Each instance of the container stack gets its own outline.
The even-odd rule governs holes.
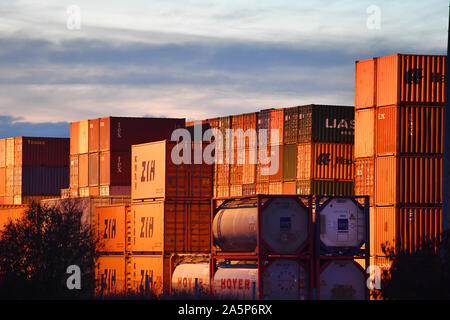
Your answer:
[[[370,246],[369,241],[370,236],[369,219],[369,196],[360,197],[317,197],[315,205],[315,278],[316,298],[320,300],[367,300],[370,296],[366,285],[367,277],[365,270],[369,263]]]
[[[202,161],[194,163],[194,153],[198,147],[202,153],[205,145],[201,144],[187,144],[182,147],[176,142],[162,141],[132,146],[132,204],[126,222],[127,244],[126,242],[127,260],[126,270],[127,276],[127,291],[135,292],[140,294],[148,292],[157,295],[166,294],[170,291],[171,277],[171,257],[176,254],[210,254],[210,210],[212,194],[212,176],[213,168]],[[185,156],[185,162],[180,164],[176,158],[178,155]]]
[[[414,251],[426,240],[439,240],[441,230],[442,198],[442,171],[444,111],[446,56],[396,54],[391,56],[370,59],[356,62],[355,105],[356,109],[355,166],[356,164],[355,190],[356,194],[370,194],[373,211],[371,249],[372,263],[384,268],[389,267],[389,262],[382,250],[382,243],[389,242],[391,246],[396,243],[403,249]]]
[[[131,176],[131,145],[165,139],[170,139],[173,130],[184,127],[184,119],[141,118],[107,117],[71,123],[70,164],[70,184],[69,193],[71,197],[104,196],[130,196]]]
[[[69,181],[69,139],[59,138],[17,137],[13,138],[0,139],[0,204],[30,204],[46,198],[53,198],[60,195],[60,190],[68,187]]]
[[[212,240],[211,281],[212,297],[216,299],[244,299],[248,300],[261,299],[271,299],[298,300],[311,299],[313,285],[312,196],[277,196],[257,195],[255,196],[241,197],[213,200],[212,221]]]

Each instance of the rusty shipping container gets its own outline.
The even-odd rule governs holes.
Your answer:
[[[355,111],[355,133],[354,150],[354,154],[355,158],[361,158],[370,157],[374,156],[375,152],[375,111],[374,107],[369,109],[360,109]]]
[[[125,204],[126,205],[103,206],[95,208],[97,225],[96,226],[97,236],[100,242],[99,252],[104,253],[125,254],[126,246],[126,216],[129,214],[130,206]]]
[[[416,156],[388,156],[384,157],[377,157],[375,161],[375,198],[377,206],[387,206],[399,204],[406,205],[415,205],[422,204],[429,205],[442,203],[442,156],[428,156],[424,157]]]
[[[339,196],[350,196],[354,195],[354,185],[353,181],[313,180],[298,180],[297,183],[297,194],[305,195],[312,194],[316,195]]]
[[[374,217],[374,245],[372,246],[371,253],[372,256],[385,256],[382,250],[382,245],[388,243],[388,247],[393,247],[397,244],[399,249],[411,252],[418,251],[421,245],[426,241],[431,241],[436,244],[441,240],[442,216],[442,207],[400,207],[392,206],[390,207],[376,207]]]
[[[165,253],[210,252],[210,228],[211,224],[210,201],[171,201],[157,200],[152,202],[133,204],[130,213],[127,218],[127,238],[131,240],[127,242],[127,250],[133,254],[156,253]]]
[[[117,117],[107,117],[105,118],[101,118],[99,123],[100,129],[100,151],[129,151],[132,145],[139,144],[167,139],[171,139],[172,132],[176,129],[185,127],[185,119],[157,118],[139,118]]]
[[[297,163],[297,180],[327,180],[331,179],[336,180],[353,180],[354,176],[353,151],[353,144],[323,143],[305,143],[301,144],[298,144]]]
[[[355,195],[368,195],[369,197],[370,205],[374,205],[375,201],[374,196],[374,190],[375,184],[374,186],[375,174],[375,160],[374,156],[369,158],[363,158],[355,159],[355,176],[354,181]]]
[[[202,156],[199,164],[194,163],[199,159],[195,159],[194,154],[197,147],[203,150],[201,145],[189,145],[182,149],[176,143],[164,140],[162,141],[132,146],[132,196],[133,200],[142,200],[156,198],[177,198],[208,199],[212,197],[213,185],[212,177],[213,171],[213,166],[205,163]],[[182,161],[187,163],[175,164],[176,159],[173,160],[174,155],[179,156],[181,152],[186,152],[186,148],[192,155],[185,155]]]
[[[355,109],[371,108],[376,106],[376,99],[375,95],[376,89],[376,69],[377,57],[372,59],[364,60],[355,62]]]
[[[393,106],[378,107],[376,113],[376,155],[383,155],[422,154],[443,154],[444,126],[444,107],[430,107],[417,105],[411,106]]]
[[[326,142],[349,143],[354,143],[354,123],[355,118],[354,107],[350,106],[318,105],[314,105],[298,106],[298,143],[313,142]]]
[[[96,284],[95,289],[96,287],[95,293],[97,296],[124,295],[126,292],[126,259],[124,255],[102,255],[97,258],[95,263],[96,269],[95,276]]]

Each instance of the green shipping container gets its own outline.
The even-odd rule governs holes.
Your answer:
[[[296,143],[298,139],[298,124],[299,108],[297,107],[291,107],[293,108],[288,108],[284,109],[284,130],[283,128],[284,133],[283,140],[284,144],[289,144]]]
[[[301,180],[297,182],[297,194],[308,194],[333,196],[350,196],[354,195],[354,185],[353,181],[336,181],[314,180]]]
[[[283,181],[292,181],[296,179],[297,159],[297,147],[296,143],[291,145],[284,145],[283,148],[283,169],[282,167],[283,173],[282,171],[283,177]]]
[[[354,107],[350,106],[315,105],[314,105],[298,106],[298,133],[297,135],[299,143],[310,142],[329,142],[354,143]]]

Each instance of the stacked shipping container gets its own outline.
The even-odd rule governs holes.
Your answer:
[[[386,268],[386,259],[382,250],[382,244],[389,241],[392,246],[397,241],[401,248],[412,251],[417,250],[426,239],[437,240],[441,231],[442,177],[442,168],[446,56],[440,56],[396,54],[392,56],[377,58],[356,62],[355,106],[356,110],[355,147],[355,194],[370,194],[373,214],[371,225],[372,230],[371,249],[372,263]]]
[[[72,197],[101,196],[130,196],[131,176],[131,145],[165,139],[170,139],[173,131],[178,128],[184,127],[184,119],[141,118],[107,117],[71,123],[70,156],[70,193]]]
[[[60,195],[60,189],[68,187],[69,181],[69,139],[60,138],[16,137],[14,138],[0,139],[0,204],[28,204],[39,201],[46,198],[52,198]]]

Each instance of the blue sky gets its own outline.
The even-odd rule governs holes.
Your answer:
[[[256,111],[270,107],[284,107],[313,103],[354,105],[354,61],[397,53],[446,54],[448,7],[445,1],[392,0],[388,1],[282,1],[231,0],[223,1],[113,1],[26,1],[0,0],[0,137],[22,135],[69,136],[68,122],[110,115],[129,116],[185,117],[189,119],[201,119],[222,115]],[[67,25],[69,5],[76,5],[80,10],[80,30],[68,30]],[[367,28],[368,8],[374,5],[380,10],[380,29]]]

